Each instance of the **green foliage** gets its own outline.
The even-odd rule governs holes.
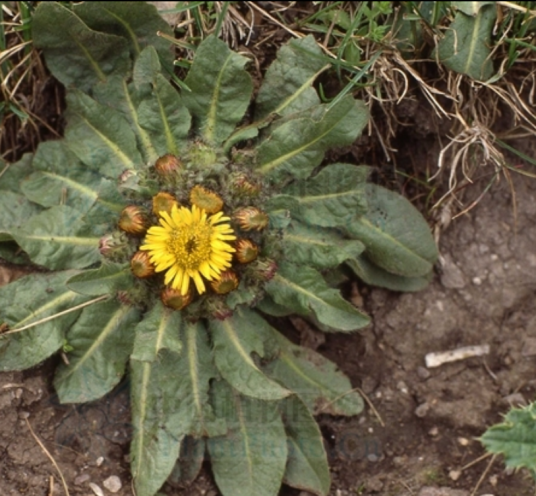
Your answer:
[[[312,37],[292,41],[281,49],[266,74],[251,112],[252,81],[247,69],[248,59],[234,52],[213,35],[200,44],[180,93],[168,79],[172,58],[167,42],[155,32],[170,33],[153,6],[135,2],[85,2],[68,8],[59,3],[42,3],[34,11],[34,36],[52,74],[66,86],[65,138],[40,144],[36,153],[9,167],[0,180],[0,254],[16,261],[29,260],[45,269],[0,289],[0,325],[9,332],[0,335],[0,370],[18,370],[34,366],[61,349],[67,360],[57,368],[54,384],[62,403],[93,401],[110,391],[127,371],[130,375],[133,434],[130,461],[137,495],[153,496],[167,479],[190,481],[198,474],[205,450],[209,454],[216,482],[224,495],[276,495],[282,482],[320,496],[328,495],[330,483],[327,458],[313,414],[356,415],[364,408],[361,398],[334,364],[316,352],[289,342],[263,316],[299,314],[326,331],[355,331],[371,321],[324,278],[346,262],[364,281],[399,290],[416,290],[425,286],[437,253],[427,225],[417,211],[401,196],[366,182],[369,168],[342,163],[322,166],[328,149],[352,144],[369,121],[366,106],[347,91],[328,104],[322,102],[313,84],[319,74],[331,67]],[[179,312],[165,306],[163,273],[136,279],[131,270],[131,257],[144,237],[117,232],[119,216],[127,204],[139,210],[141,219],[157,224],[151,197],[159,191],[174,195],[181,204],[189,204],[192,188],[201,184],[221,195],[226,216],[245,206],[267,212],[270,223],[259,231],[249,231],[236,219],[229,220],[236,234],[258,244],[259,258],[241,265],[235,259],[231,266],[241,284],[227,296],[210,288]],[[386,2],[361,14],[377,23],[367,35],[376,40],[383,36],[380,18],[391,14]],[[178,157],[176,175],[165,175],[153,165],[158,157],[169,153]],[[185,450],[194,445],[196,456],[185,460]],[[352,26],[354,21],[340,17],[337,26]]]
[[[511,409],[505,417],[504,421],[491,427],[481,436],[480,440],[489,452],[503,455],[507,467],[516,468],[528,468],[534,477],[536,473],[536,403],[532,403],[526,407],[520,409],[516,408]]]

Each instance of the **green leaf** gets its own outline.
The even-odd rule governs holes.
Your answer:
[[[359,256],[355,258],[346,260],[346,263],[359,278],[364,282],[369,285],[377,286],[389,289],[393,291],[411,292],[420,291],[426,288],[430,282],[432,273],[419,277],[408,277],[396,275],[386,271],[375,265],[364,256]]]
[[[92,169],[99,172],[105,176],[116,179],[124,169],[135,169],[142,165],[143,161],[137,148],[135,135],[126,119],[117,111],[111,108],[100,104],[88,96],[78,91],[71,91],[67,96],[68,105],[66,118],[68,122],[65,134],[68,147],[78,156],[79,160]]]
[[[209,144],[220,144],[231,134],[238,123],[243,117],[249,104],[253,88],[253,84],[250,75],[243,69],[248,59],[230,50],[225,43],[213,36],[209,36],[199,45],[191,68],[184,82],[192,91],[183,93],[183,101],[194,117],[197,127],[202,130],[202,135]]]
[[[227,423],[229,427],[227,435],[210,439],[208,445],[212,468],[217,485],[224,496],[277,496],[285,470],[287,455],[286,433],[275,402],[269,402],[243,397],[232,391],[223,384],[218,384],[220,390],[217,400],[225,410]]]
[[[536,403],[533,403],[521,409],[515,408],[511,409],[505,417],[502,423],[492,426],[481,436],[480,440],[489,452],[503,455],[507,467],[518,468],[526,467],[534,473],[536,470]]]
[[[151,310],[146,313],[142,321],[136,326],[135,333],[134,349],[130,359],[135,360],[153,362],[158,359],[159,355],[162,350],[167,349],[180,356],[182,349],[182,343],[180,337],[180,332],[182,320],[181,313],[165,307],[158,301]]]
[[[15,163],[6,163],[0,159],[0,190],[5,191],[9,191],[13,193],[20,193],[20,182],[33,171],[32,161],[33,157],[33,153],[25,153],[22,159]]]
[[[313,37],[310,35],[302,39],[295,39],[280,48],[274,61],[267,70],[255,102],[255,120],[259,120],[271,113],[286,115],[320,104],[320,100],[313,85],[314,81],[319,74],[329,67],[322,58],[322,51]]]
[[[331,108],[327,105],[318,105],[285,120],[280,124],[273,125],[271,132],[259,146],[257,159],[259,172],[276,182],[291,176],[298,179],[305,179],[321,162],[327,150],[333,147],[351,145],[368,122],[368,112],[363,102],[354,100],[351,96],[347,96]]]
[[[84,309],[79,319],[67,332],[67,340],[74,350],[69,353],[69,365],[61,364],[56,371],[54,385],[61,403],[79,403],[93,401],[103,396],[110,391],[118,384],[124,373],[126,363],[131,352],[134,339],[133,327],[139,319],[139,312],[136,308],[123,305],[116,301],[112,300],[96,304]]]
[[[270,296],[266,294],[262,300],[258,303],[255,308],[268,315],[279,317],[285,317],[294,313],[294,311],[282,305],[276,304]]]
[[[348,164],[337,163],[327,166],[316,175],[306,181],[298,181],[283,190],[284,193],[296,198],[298,202],[297,210],[292,211],[292,216],[300,219],[309,224],[325,227],[333,227],[344,226],[354,217],[365,213],[367,209],[364,188],[369,171],[368,167],[358,167]]]
[[[168,152],[178,156],[186,148],[186,141],[191,123],[191,118],[187,109],[183,104],[177,90],[159,73],[152,84],[153,90],[151,97],[143,100],[138,109],[140,124],[148,133],[160,157]]]
[[[325,269],[337,266],[347,260],[355,258],[364,251],[365,247],[360,241],[346,239],[334,229],[328,229],[306,226],[297,221],[292,221],[290,225],[283,231],[283,248],[286,260],[298,264],[309,265],[319,269]]]
[[[32,274],[0,288],[0,323],[7,323],[11,329],[20,328],[77,306],[89,298],[71,291],[65,286],[65,282],[77,272],[71,271],[50,274]],[[81,310],[76,310],[37,325],[31,328],[12,334],[0,336],[0,371],[17,370],[27,369],[40,363],[61,348],[65,335],[65,331],[77,320]]]
[[[66,86],[74,86],[79,88],[83,91],[89,91],[98,81],[105,81],[107,77],[113,74],[126,75],[130,64],[128,42],[123,37],[92,31],[74,12],[57,2],[44,2],[39,4],[32,17],[32,35],[35,46],[43,50],[48,68],[58,80]]]
[[[183,487],[191,484],[198,476],[205,458],[205,442],[204,438],[198,439],[188,436],[181,442],[181,450],[176,464],[166,482],[175,487]]]
[[[324,496],[328,494],[331,482],[328,463],[321,432],[315,420],[302,400],[297,396],[292,396],[280,402],[279,406],[287,435],[288,449],[289,456],[284,477],[284,483],[292,487],[300,489],[319,496]]]
[[[274,331],[273,337],[280,345],[280,354],[278,358],[265,367],[266,372],[273,378],[298,395],[314,415],[322,413],[336,415],[353,416],[358,414],[364,409],[363,401],[353,388],[348,378],[339,371],[336,365],[315,351],[293,344],[278,332]]]
[[[254,352],[261,357],[265,356],[263,337],[269,330],[269,326],[263,318],[255,312],[245,308],[243,308],[234,312],[233,316],[222,321],[218,320],[210,320],[210,328],[214,345],[214,358],[216,366],[225,380],[244,395],[267,400],[281,399],[291,393],[266,377],[252,357]]]
[[[130,360],[131,380],[131,397],[132,423],[134,430],[130,449],[131,467],[137,496],[153,496],[164,483],[174,467],[179,454],[182,440],[190,428],[191,419],[184,418],[183,396],[181,395],[180,378],[177,374],[177,356],[171,352],[164,351],[156,362],[139,361],[134,359]]]
[[[465,14],[469,16],[476,16],[479,12],[481,8],[487,5],[493,5],[496,3],[492,1],[451,1],[451,6],[459,10]]]
[[[421,277],[429,274],[439,255],[430,229],[423,217],[411,203],[399,194],[373,184],[367,184],[365,190],[369,208],[367,213],[348,224],[347,230],[350,236],[359,240],[366,246],[365,254],[374,264],[391,273],[407,277]]]
[[[83,2],[72,6],[74,12],[92,29],[120,36],[127,40],[129,45],[132,59],[136,59],[145,47],[152,46],[157,52],[161,62],[170,74],[173,70],[173,54],[170,48],[170,42],[158,35],[159,31],[172,37],[174,32],[158,12],[155,6],[145,2],[124,1],[120,2],[110,1],[102,1],[100,2]]]
[[[449,69],[467,75],[476,80],[483,81],[488,80],[493,74],[494,70],[490,54],[491,36],[496,17],[496,9],[494,5],[480,7],[476,16],[469,16],[461,11],[457,13],[454,20],[446,31],[444,36],[437,45],[437,58]]]
[[[43,209],[29,201],[26,197],[19,194],[8,191],[0,191],[0,241],[7,241],[13,239],[11,233],[25,224],[30,218],[38,213]]]
[[[192,421],[189,434],[197,437],[222,435],[226,430],[224,421],[216,418],[209,402],[208,392],[211,380],[219,376],[213,362],[212,353],[205,328],[200,322],[195,323],[185,322],[182,332],[183,340],[183,351],[177,359],[176,377],[184,378],[179,382],[184,389],[182,405],[184,416]]]
[[[82,215],[79,211],[65,205],[51,208],[31,218],[19,229],[12,231],[12,235],[15,240],[28,254],[33,262],[53,270],[58,270],[72,268],[84,268],[100,260],[101,256],[98,249],[99,237],[94,234],[89,226],[85,226],[82,220]]]
[[[311,316],[315,318],[322,324],[333,330],[352,331],[364,327],[370,323],[370,319],[342,297],[338,291],[330,288],[324,280],[319,272],[311,267],[294,265],[289,263],[282,263],[274,277],[265,287],[267,292],[276,303],[292,309],[297,313],[304,316]]]
[[[82,294],[92,296],[98,296],[107,294],[111,294],[119,290],[125,290],[132,287],[134,280],[129,264],[123,264],[106,261],[99,268],[84,271],[74,276],[67,281],[67,287],[73,291]]]

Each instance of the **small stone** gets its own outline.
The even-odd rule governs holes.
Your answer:
[[[103,481],[103,484],[106,489],[113,493],[117,493],[122,488],[122,484],[120,479],[118,476],[112,475]]]
[[[473,284],[479,286],[482,284],[482,279],[479,277],[474,277],[472,280]]]
[[[372,453],[367,455],[367,460],[371,462],[375,462],[379,461],[380,457],[377,455]]]
[[[417,375],[423,380],[424,380],[428,379],[431,375],[430,371],[424,367],[420,366],[417,369]]]
[[[92,490],[96,496],[105,496],[103,491],[97,484],[93,483],[89,483],[89,486]]]
[[[437,426],[433,426],[428,432],[429,435],[433,437],[436,437],[439,433],[439,428]]]
[[[460,470],[451,470],[448,475],[451,480],[456,481],[458,480],[462,473]]]
[[[461,269],[457,266],[449,255],[445,255],[443,259],[442,268],[441,282],[444,287],[452,289],[460,289],[465,287],[466,283],[465,278]]]
[[[430,408],[430,407],[429,403],[425,402],[420,405],[416,408],[414,412],[417,417],[422,418],[426,416]]]
[[[536,354],[536,338],[534,337],[527,337],[523,340],[522,355],[525,356],[535,356]]]
[[[80,486],[82,485],[90,479],[90,475],[86,473],[85,474],[81,474],[77,476],[74,480],[74,484]]]
[[[457,439],[458,443],[462,446],[468,446],[470,442],[467,438],[462,437],[458,437]]]
[[[495,473],[494,475],[490,476],[488,480],[489,480],[490,485],[493,485],[491,486],[496,487],[498,482],[498,477]]]
[[[100,456],[102,457],[98,457],[96,461],[96,466],[99,467],[103,464],[104,460],[104,457]]]
[[[438,488],[426,486],[419,491],[418,496],[469,496],[469,492],[465,490],[461,490],[453,489],[446,487],[440,487]]]
[[[18,415],[20,419],[26,419],[30,417],[30,413],[26,411],[20,411]]]
[[[399,381],[397,384],[397,389],[404,394],[408,394],[409,392],[409,390],[407,384],[403,381]]]

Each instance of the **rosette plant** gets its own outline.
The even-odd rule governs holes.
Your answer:
[[[368,167],[339,163],[322,166],[326,150],[352,144],[368,122],[366,106],[349,95],[322,104],[312,83],[329,65],[312,36],[284,45],[267,71],[254,100],[252,79],[246,69],[248,60],[211,35],[198,46],[188,76],[176,88],[171,81],[174,59],[167,39],[173,35],[152,6],[138,2],[89,2],[71,5],[43,1],[33,16],[33,36],[52,74],[66,87],[65,138],[40,143],[36,153],[6,167],[0,181],[0,255],[15,264],[33,264],[36,271],[0,289],[0,371],[28,369],[59,352],[63,353],[53,383],[61,403],[91,402],[110,392],[127,373],[130,381],[132,421],[131,468],[137,496],[153,496],[171,474],[175,481],[193,480],[208,455],[216,482],[224,496],[276,495],[282,482],[323,496],[328,493],[330,481],[327,457],[314,414],[357,415],[363,408],[362,400],[336,366],[316,352],[293,343],[277,329],[277,318],[296,313],[326,332],[358,330],[370,320],[329,284],[327,274],[346,266],[366,282],[404,291],[424,288],[437,255],[429,229],[419,213],[403,197],[367,182]]]

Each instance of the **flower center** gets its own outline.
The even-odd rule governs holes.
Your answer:
[[[207,262],[210,258],[212,249],[211,244],[211,239],[213,231],[212,226],[205,222],[201,222],[185,226],[181,226],[181,229],[173,229],[170,234],[170,238],[167,245],[170,252],[175,255],[176,263],[184,269],[196,270],[203,262]]]

